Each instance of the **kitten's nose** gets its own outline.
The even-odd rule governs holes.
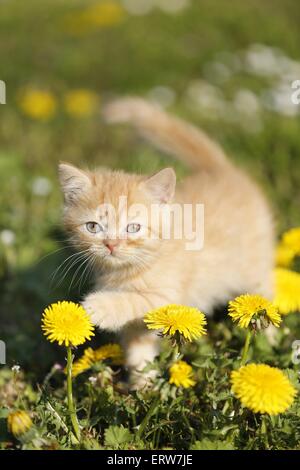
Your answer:
[[[110,240],[105,242],[105,245],[110,251],[111,254],[117,245],[118,243],[119,242]]]

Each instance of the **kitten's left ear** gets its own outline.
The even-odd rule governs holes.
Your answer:
[[[78,195],[82,194],[85,190],[91,186],[91,180],[86,172],[70,164],[66,163],[59,163],[59,178],[62,190],[63,191],[66,203],[70,204],[74,202],[78,196]]]
[[[175,171],[171,168],[165,168],[147,179],[141,183],[142,189],[146,191],[155,201],[162,204],[171,202],[175,192],[176,180],[176,176]]]

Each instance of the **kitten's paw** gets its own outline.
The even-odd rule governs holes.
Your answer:
[[[105,295],[97,293],[87,295],[82,304],[83,307],[91,318],[92,323],[102,329],[113,331],[117,330],[123,326],[121,323],[120,316],[116,314],[109,300],[105,298]]]
[[[81,303],[83,307],[87,313],[91,318],[91,320],[94,324],[98,323],[96,321],[99,311],[99,304],[98,297],[100,297],[96,294],[89,294]]]
[[[134,391],[135,390],[148,390],[154,387],[154,381],[158,375],[157,371],[151,370],[152,371],[145,372],[131,371],[130,376],[130,382],[129,386],[130,390]]]

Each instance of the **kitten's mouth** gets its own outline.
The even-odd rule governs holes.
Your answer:
[[[105,257],[108,258],[117,258],[118,256],[117,257],[117,252],[114,250],[110,250],[108,249],[105,254]]]
[[[103,261],[109,266],[114,267],[112,266],[117,266],[123,263],[125,261],[116,253],[106,253],[104,256]]]

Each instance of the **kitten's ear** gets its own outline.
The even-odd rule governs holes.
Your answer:
[[[81,170],[70,164],[66,163],[60,163],[58,169],[59,178],[61,186],[65,199],[65,203],[73,203],[80,194],[89,187],[91,186],[91,181],[88,175],[85,171]]]
[[[142,188],[157,202],[162,204],[166,203],[171,202],[175,192],[176,180],[176,176],[175,171],[171,168],[165,168],[147,179],[142,183]]]

